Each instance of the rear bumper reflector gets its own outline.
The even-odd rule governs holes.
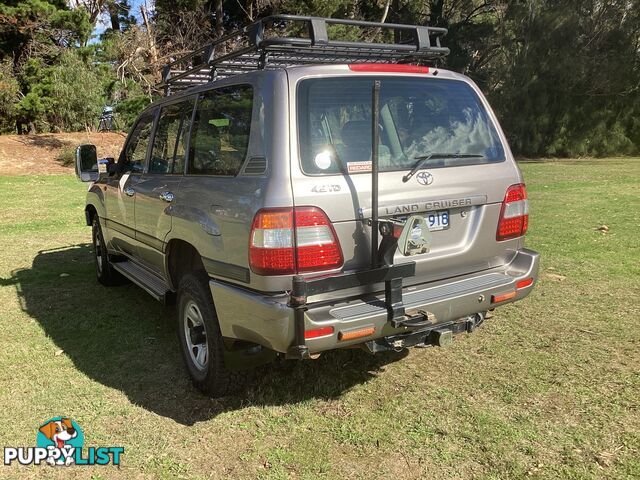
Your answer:
[[[516,288],[517,290],[525,288],[531,286],[534,282],[533,278],[529,278],[527,279],[521,280],[516,283]]]
[[[516,291],[513,291],[508,293],[497,295],[492,295],[491,299],[491,303],[498,303],[506,301],[512,299],[516,297]]]
[[[373,335],[375,332],[375,327],[371,326],[373,327],[368,327],[355,330],[345,331],[341,331],[338,335],[338,339],[342,341],[346,341],[364,337]]]
[[[305,331],[304,336],[305,339],[310,339],[327,336],[333,334],[334,330],[334,326],[326,326],[328,327],[323,327],[315,329]]]

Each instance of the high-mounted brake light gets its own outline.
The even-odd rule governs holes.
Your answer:
[[[496,236],[497,241],[501,241],[516,238],[525,235],[528,227],[528,212],[529,208],[527,199],[526,188],[524,184],[516,184],[511,186],[507,189],[501,209]]]
[[[349,69],[353,71],[366,72],[386,72],[409,73],[420,73],[425,74],[429,73],[429,67],[424,66],[401,64],[350,64]]]
[[[316,207],[297,207],[293,208],[276,208],[259,210],[255,217],[250,235],[249,253],[251,270],[258,275],[280,275],[327,270],[338,268],[343,265],[343,255],[332,225],[324,212]]]

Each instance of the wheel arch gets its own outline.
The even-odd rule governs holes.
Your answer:
[[[86,225],[88,226],[92,226],[94,218],[99,215],[98,214],[96,207],[92,204],[87,204],[85,207],[85,215]]]
[[[195,246],[188,242],[180,239],[172,239],[167,243],[165,259],[167,276],[172,290],[177,290],[180,280],[185,274],[193,272],[206,272],[202,258]]]

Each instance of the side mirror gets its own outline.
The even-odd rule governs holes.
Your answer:
[[[401,253],[405,256],[411,256],[429,252],[432,239],[432,236],[425,219],[419,215],[413,215],[408,218],[406,222],[403,230],[398,240],[398,247]]]
[[[97,180],[99,176],[99,169],[97,155],[97,151],[95,145],[87,144],[77,146],[76,153],[76,176],[83,182],[92,182]]]

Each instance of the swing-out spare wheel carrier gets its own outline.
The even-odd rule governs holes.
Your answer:
[[[494,308],[529,295],[538,273],[538,254],[523,247],[528,221],[528,203],[525,185],[495,115],[477,86],[464,76],[436,66],[449,50],[440,44],[446,29],[284,15],[267,18],[217,40],[165,67],[162,86],[167,95],[144,111],[117,164],[105,166],[88,197],[88,221],[98,217],[107,265],[135,281],[158,298],[168,298],[176,290],[185,359],[197,384],[216,392],[215,380],[202,380],[198,372],[211,370],[217,348],[224,348],[225,368],[235,359],[248,364],[258,353],[275,352],[301,360],[330,349],[359,346],[373,352],[401,349],[413,345],[444,345],[454,333],[474,330]],[[332,38],[336,31],[363,39],[355,42]],[[139,138],[145,138],[144,151],[135,158]],[[208,298],[203,297],[197,282],[205,282]]]

